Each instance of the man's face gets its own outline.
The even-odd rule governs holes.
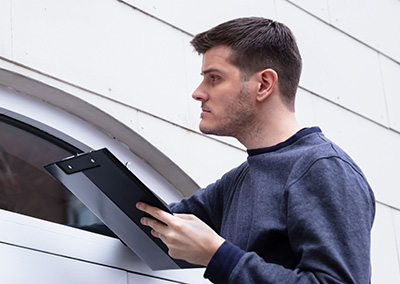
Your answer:
[[[248,87],[248,83],[243,81],[239,68],[231,64],[228,59],[230,54],[230,48],[223,46],[216,46],[207,51],[203,56],[202,67],[202,72],[203,80],[191,96],[196,100],[200,101],[202,109],[200,127],[201,132],[208,134],[212,134],[222,136],[230,136],[238,138],[251,128],[255,121],[254,105],[252,97]]]

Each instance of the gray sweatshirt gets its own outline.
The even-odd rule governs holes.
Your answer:
[[[249,155],[246,162],[225,174],[220,180],[197,192],[193,196],[171,206],[172,211],[179,213],[192,213],[204,221],[226,240],[214,255],[207,268],[204,276],[214,283],[351,283],[370,283],[371,272],[370,261],[370,233],[375,213],[375,201],[373,193],[365,177],[359,168],[346,153],[326,138],[318,127],[303,129],[287,140],[272,147],[247,151]]]

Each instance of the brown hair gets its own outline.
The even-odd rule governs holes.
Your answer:
[[[207,31],[196,35],[191,42],[192,45],[199,54],[203,54],[211,48],[215,46],[222,45],[230,47],[232,51],[231,62],[241,70],[244,81],[253,74],[262,70],[270,68],[277,72],[279,80],[279,86],[283,97],[285,101],[290,108],[294,109],[294,101],[300,77],[302,66],[302,60],[294,36],[289,28],[283,24],[272,20],[259,17],[248,17],[235,19],[221,24]]]

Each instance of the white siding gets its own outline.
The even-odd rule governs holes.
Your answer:
[[[2,56],[11,57],[12,47],[12,42],[11,38],[12,36],[11,21],[11,17],[10,12],[11,14],[11,9],[10,7],[11,1],[0,1],[0,56]]]
[[[234,18],[251,15],[256,16],[260,16],[275,17],[275,11],[274,0],[260,0],[244,1],[240,0],[222,1],[205,0],[201,1],[189,0],[172,0],[168,1],[160,0],[154,0],[150,1],[142,0],[123,0],[121,1],[127,3],[180,29],[191,34],[196,34],[212,27],[220,23]]]
[[[399,35],[400,19],[398,16],[400,13],[400,2],[397,0],[383,0],[379,1],[373,0],[354,0],[350,1],[342,0],[329,0],[329,8],[331,16],[331,24],[351,35],[356,39],[376,49],[400,63],[400,48]]]
[[[394,129],[395,131],[400,132],[400,114],[399,110],[400,106],[400,90],[399,86],[400,76],[400,64],[388,58],[383,55],[380,55],[380,59],[384,89],[386,97],[386,101],[387,109],[389,117],[389,122],[390,128]]]
[[[123,271],[89,263],[49,254],[11,246],[0,244],[0,251],[1,257],[0,261],[1,271],[1,279],[2,283],[15,284],[25,283],[36,284],[49,283],[68,284],[72,283],[77,284],[85,284],[90,283],[107,284],[111,283],[120,284],[127,284],[127,273]]]
[[[396,284],[400,283],[400,276],[398,272],[399,268],[399,256],[396,252],[396,241],[393,214],[396,212],[385,206],[378,204],[377,209],[375,228],[373,232],[372,255],[373,260],[372,265],[373,266],[372,283]],[[400,225],[397,217],[397,227]]]

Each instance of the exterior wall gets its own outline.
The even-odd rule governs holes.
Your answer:
[[[400,203],[399,186],[396,178],[400,156],[400,88],[398,82],[400,75],[400,39],[398,35],[400,24],[400,0],[337,1],[293,0],[210,1],[112,0],[59,1],[43,0],[32,1],[0,0],[0,67],[32,78],[65,91],[101,109],[137,132],[169,157],[201,186],[205,186],[245,159],[246,154],[242,146],[232,139],[204,136],[198,130],[200,108],[190,95],[200,81],[201,58],[192,52],[189,42],[193,35],[230,18],[251,15],[270,17],[286,23],[296,35],[304,62],[304,69],[298,93],[297,111],[299,120],[304,126],[320,125],[326,135],[342,147],[356,160],[367,176],[375,192],[377,201],[377,215],[372,237],[373,283],[400,283]],[[68,102],[58,107],[68,109]]]

